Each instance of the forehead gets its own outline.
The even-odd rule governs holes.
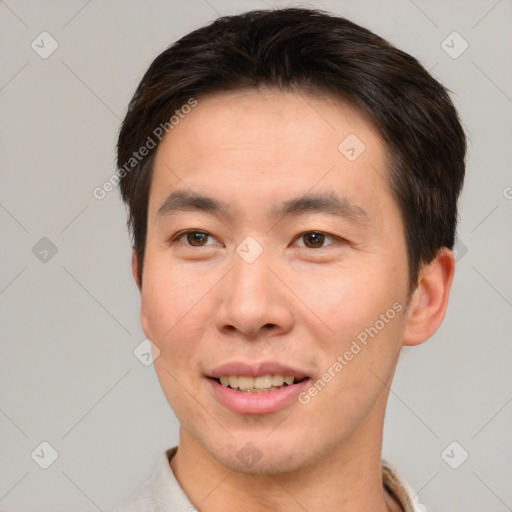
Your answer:
[[[385,174],[388,160],[385,146],[376,128],[367,115],[339,98],[295,92],[283,92],[270,89],[246,90],[211,94],[197,98],[197,106],[184,116],[163,139],[158,147],[154,165],[149,207],[151,215],[155,216],[169,193],[178,188],[204,194],[205,190],[218,197],[236,203],[243,197],[242,204],[249,206],[272,198],[281,200],[309,192],[332,192],[336,190],[344,196],[371,196],[370,192],[386,192]]]
[[[291,145],[299,155],[302,148],[297,143],[306,136],[313,143],[324,142],[323,146],[331,145],[331,149],[336,150],[341,137],[349,132],[365,140],[366,145],[374,145],[374,150],[383,149],[383,144],[376,127],[369,114],[345,100],[323,93],[314,94],[301,91],[289,92],[264,87],[257,89],[253,88],[234,91],[226,91],[207,94],[198,98],[196,107],[189,113],[180,117],[179,123],[165,138],[187,137],[189,144],[193,144],[199,149],[214,150],[220,146],[225,147],[242,148],[251,142],[259,144],[278,140],[284,143],[283,152]]]

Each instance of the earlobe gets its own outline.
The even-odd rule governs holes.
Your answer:
[[[455,261],[453,252],[449,248],[444,247],[439,250],[433,261],[422,267],[418,280],[418,285],[411,299],[407,314],[407,318],[403,336],[403,345],[409,346],[418,345],[429,339],[439,327],[444,318],[455,270]]]

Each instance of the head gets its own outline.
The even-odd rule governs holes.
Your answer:
[[[454,270],[453,249],[457,219],[457,201],[464,178],[466,142],[459,118],[445,88],[413,58],[366,29],[343,18],[316,10],[294,8],[252,12],[220,19],[183,37],[156,58],[139,84],[122,125],[117,146],[121,194],[128,207],[133,246],[132,271],[141,293],[141,324],[146,335],[162,352],[154,365],[167,398],[187,434],[227,466],[249,471],[236,453],[250,441],[262,452],[261,471],[294,469],[376,425],[385,408],[387,393],[401,346],[419,344],[431,336],[443,319]],[[277,411],[236,413],[220,401],[210,387],[224,363],[239,362],[257,365],[264,361],[287,364],[310,380],[302,388],[302,399]],[[284,422],[270,437],[268,432],[293,411],[293,419]]]

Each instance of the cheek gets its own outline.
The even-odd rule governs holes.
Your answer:
[[[141,297],[142,308],[152,340],[164,353],[169,355],[168,360],[174,359],[170,355],[176,356],[181,353],[185,357],[194,350],[194,340],[198,340],[205,328],[204,319],[198,318],[201,314],[201,299],[206,293],[204,283],[178,268],[172,270],[161,265],[157,265],[153,262],[148,262]]]
[[[187,311],[192,311],[204,293],[204,280],[199,272],[195,272],[193,268],[187,267],[168,261],[164,255],[156,251],[147,253],[145,265],[143,287],[141,298],[145,306],[146,312],[153,326],[157,328],[160,335],[170,330],[181,319],[185,317]]]
[[[154,362],[154,367],[162,389],[170,406],[178,417],[186,417],[190,404],[189,393],[194,387],[198,372],[197,363],[197,355],[205,328],[204,304],[201,300],[205,293],[200,280],[195,280],[181,269],[176,268],[172,270],[152,260],[148,265],[141,297],[152,342],[160,349],[160,355]]]
[[[397,289],[381,277],[386,275],[385,270],[374,265],[351,267],[350,269],[337,266],[327,272],[323,269],[317,269],[308,273],[307,279],[298,280],[297,294],[302,300],[303,304],[309,307],[310,313],[314,312],[319,319],[328,327],[333,338],[344,340],[351,336],[357,335],[359,331],[372,324],[390,307],[396,299],[394,290]]]
[[[379,313],[354,321],[353,317],[340,318],[335,326],[337,333],[335,341],[329,345],[327,357],[323,361],[323,372],[313,384],[315,398],[311,399],[311,408],[318,414],[312,414],[315,418],[324,417],[325,421],[318,423],[317,427],[322,430],[326,437],[344,434],[348,428],[361,422],[374,407],[377,402],[382,403],[387,391],[387,386],[395,368],[400,347],[399,338],[402,322],[401,316],[397,315],[391,318],[395,311],[391,308],[387,324],[378,317],[381,313],[385,314],[389,308],[381,309],[372,304],[372,311]]]
[[[321,293],[309,284],[303,288],[303,295],[311,298],[311,308],[325,323],[330,330],[323,347],[325,351],[324,369],[332,368],[341,356],[343,369],[337,371],[335,381],[341,386],[349,385],[354,388],[349,396],[363,396],[368,393],[372,394],[379,383],[378,379],[371,371],[386,380],[395,363],[401,344],[400,340],[403,329],[403,316],[405,308],[402,295],[405,287],[395,285],[396,276],[382,267],[376,265],[366,268],[360,268],[358,272],[340,272],[329,279],[324,280]],[[331,389],[337,388],[336,383]]]

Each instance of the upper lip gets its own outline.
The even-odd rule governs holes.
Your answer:
[[[293,376],[297,381],[309,376],[304,371],[273,361],[269,361],[253,362],[249,363],[240,361],[234,361],[222,364],[216,367],[209,372],[206,376],[213,378],[219,378],[223,376],[246,376],[257,377],[267,375],[274,375]]]

